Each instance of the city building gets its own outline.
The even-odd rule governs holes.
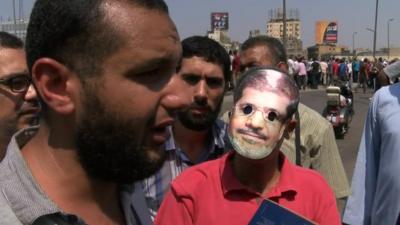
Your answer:
[[[216,41],[219,43],[228,50],[230,50],[232,46],[232,44],[229,36],[227,30],[214,29],[216,30],[208,31],[207,33],[207,37]]]
[[[304,53],[302,45],[301,36],[301,22],[299,18],[299,13],[298,9],[290,9],[286,17],[286,47],[288,55],[303,55]],[[283,9],[274,9],[269,11],[268,15],[268,19],[266,27],[266,31],[267,35],[276,38],[283,40]]]
[[[256,37],[256,36],[260,36],[261,34],[259,29],[254,29],[256,30],[250,30],[249,33],[249,38]]]
[[[352,55],[350,49],[346,46],[341,46],[334,44],[317,44],[315,45],[307,48],[307,57],[310,59],[321,59],[325,58],[326,59],[332,57],[337,57],[342,56],[351,57]]]
[[[28,20],[20,19],[21,20],[16,20],[15,24],[13,20],[9,20],[5,21],[0,20],[0,31],[4,31],[15,35],[22,39],[23,40],[25,40],[26,36],[27,27],[29,22]]]

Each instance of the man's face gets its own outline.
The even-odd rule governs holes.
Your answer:
[[[230,121],[229,128],[229,135],[234,148],[238,153],[245,157],[253,159],[259,159],[267,157],[272,151],[278,147],[283,138],[283,134],[286,127],[284,120],[286,117],[286,109],[290,102],[289,98],[279,93],[267,90],[260,91],[251,87],[248,87],[243,90],[243,94],[239,101],[235,105]]]
[[[212,124],[217,118],[220,110],[224,95],[225,83],[222,67],[220,65],[206,61],[200,57],[195,56],[190,58],[183,58],[181,64],[181,68],[179,72],[179,77],[185,82],[185,87],[179,91],[185,92],[185,95],[191,98],[191,102],[190,107],[178,112],[178,116],[179,120],[185,127],[189,129],[202,131],[210,128]]]
[[[273,66],[274,64],[270,55],[270,53],[266,46],[261,45],[257,45],[253,47],[245,50],[241,52],[240,58],[241,64],[241,69],[244,71],[252,67],[259,66]]]
[[[0,113],[0,133],[7,134],[13,133],[20,129],[28,126],[40,108],[37,107],[36,93],[31,86],[29,97],[25,98],[26,91],[20,92],[11,91],[11,87],[0,83],[0,104],[1,108]],[[4,79],[28,76],[28,72],[24,49],[16,49],[0,47],[0,79]],[[26,86],[27,82],[17,82],[17,78],[12,82],[15,84],[20,83],[19,87]]]
[[[181,53],[180,40],[174,25],[168,16],[157,11],[134,7],[122,3],[109,6],[107,13],[113,23],[119,24],[121,35],[126,41],[125,45],[102,63],[102,76],[86,79],[83,83],[83,92],[82,108],[78,114],[78,123],[76,137],[79,159],[89,175],[96,178],[121,183],[130,183],[145,178],[159,169],[164,160],[164,152],[161,148],[168,137],[167,127],[174,122],[170,111],[179,105],[179,98],[174,94],[181,89],[171,80],[180,82],[173,76]]]

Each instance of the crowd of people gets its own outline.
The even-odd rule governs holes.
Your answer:
[[[342,222],[350,224],[399,224],[399,201],[400,181],[394,172],[399,168],[400,155],[397,151],[399,130],[398,126],[400,86],[394,83],[400,74],[400,62],[388,63],[380,59],[374,64],[365,59],[348,62],[344,59],[312,60],[287,55],[284,47],[278,39],[266,36],[250,37],[237,49],[229,52],[217,42],[204,36],[192,36],[181,40],[164,0],[138,0],[124,1],[102,0],[36,0],[32,11],[25,44],[12,34],[0,31],[0,224],[9,225],[71,224],[75,225],[94,224],[158,225],[169,224],[248,224],[263,202],[271,201],[314,224],[342,224],[338,203],[348,200]],[[358,82],[365,92],[372,76],[376,92],[370,106],[356,164],[351,189],[343,165],[331,124],[317,112],[300,102],[299,90],[332,84],[335,80]],[[229,90],[233,92],[233,106],[225,112],[221,112],[224,98]]]

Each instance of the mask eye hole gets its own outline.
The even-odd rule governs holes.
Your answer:
[[[270,111],[267,115],[268,120],[272,122],[276,120],[278,116],[276,112],[271,111],[271,113]]]
[[[248,115],[252,113],[253,111],[253,107],[250,105],[245,105],[242,109],[244,115]]]

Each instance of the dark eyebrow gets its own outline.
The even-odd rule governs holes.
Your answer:
[[[24,72],[20,72],[8,74],[1,78],[0,79],[1,80],[5,80],[16,77],[21,76],[25,76],[29,77],[29,75],[28,71],[22,71]]]
[[[148,60],[147,60],[143,63],[142,63],[137,67],[131,69],[126,72],[125,75],[138,74],[161,67],[162,67],[169,64],[171,61],[171,59],[167,57],[161,57],[159,58],[155,58]]]

